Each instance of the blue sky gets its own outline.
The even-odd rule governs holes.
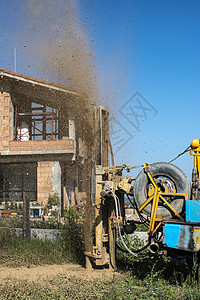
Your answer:
[[[132,165],[137,165],[145,162],[168,161],[184,150],[189,145],[193,138],[199,137],[199,127],[198,123],[200,107],[199,95],[200,71],[200,20],[199,16],[200,10],[200,1],[145,0],[137,1],[132,0],[116,1],[107,0],[87,1],[79,0],[79,14],[81,26],[90,46],[94,59],[100,93],[97,102],[109,107],[111,114],[112,124],[116,132],[112,133],[115,146],[115,160],[116,164],[126,163]],[[26,25],[22,10],[27,1],[19,0],[0,0],[1,13],[0,28],[1,43],[0,54],[0,67],[14,71],[13,54],[13,48],[17,46],[18,72],[32,76],[47,79],[39,67],[35,57],[24,56],[24,46],[25,40],[19,29]],[[142,117],[138,117],[139,125],[131,112],[131,106],[139,116],[141,111],[128,101],[138,91],[146,101],[147,115]],[[174,162],[186,172],[191,180],[192,158],[187,154]],[[124,105],[129,121],[124,116],[121,109]],[[151,108],[158,112],[154,115]],[[123,146],[123,139],[127,143]],[[119,146],[115,143],[119,140]],[[135,124],[139,126],[136,130]]]

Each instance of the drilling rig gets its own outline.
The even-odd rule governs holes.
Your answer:
[[[86,258],[86,268],[89,264],[99,266],[104,266],[108,265],[112,268],[116,268],[116,245],[117,239],[120,239],[124,250],[136,256],[139,251],[147,248],[151,254],[155,254],[162,250],[168,250],[175,251],[181,255],[185,253],[190,254],[196,253],[199,257],[200,249],[200,141],[198,138],[193,140],[188,148],[183,152],[178,155],[175,159],[188,151],[194,158],[194,164],[192,172],[192,186],[186,174],[179,168],[175,165],[171,163],[162,162],[150,164],[146,163],[142,165],[142,171],[138,174],[136,178],[129,175],[123,176],[123,170],[129,173],[132,168],[126,165],[120,166],[112,166],[108,167],[96,166],[95,179],[95,200],[93,204],[95,210],[94,233],[94,244],[91,252],[85,252]],[[134,250],[127,246],[123,237],[123,233],[133,233],[137,225],[134,221],[128,222],[125,215],[124,197],[128,198],[131,204],[136,210],[142,221],[148,224],[148,243],[141,249]]]

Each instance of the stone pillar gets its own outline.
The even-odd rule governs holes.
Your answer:
[[[52,162],[48,162],[42,161],[37,163],[37,200],[38,202],[43,204],[44,205],[47,203],[49,195],[53,193],[54,186],[53,185],[53,169],[54,163]]]
[[[60,162],[58,161],[54,161],[53,164],[53,190],[54,192],[58,192],[59,194],[60,200],[61,198],[61,169]]]
[[[9,143],[11,139],[12,133],[13,128],[12,130],[11,118],[13,110],[13,108],[10,93],[6,92],[1,92],[0,95],[0,151],[5,151],[9,150]]]

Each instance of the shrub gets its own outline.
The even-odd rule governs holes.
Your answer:
[[[63,248],[71,259],[81,264],[85,263],[84,262],[84,241],[83,224],[76,222],[72,218],[68,218],[62,226],[61,233],[61,237]]]
[[[60,204],[60,200],[59,193],[57,192],[53,192],[53,193],[51,196],[50,194],[48,199],[47,206],[48,209],[52,209],[52,206],[58,206]]]

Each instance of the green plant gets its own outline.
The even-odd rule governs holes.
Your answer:
[[[14,208],[14,204],[12,200],[9,207],[9,210],[13,210]]]
[[[22,228],[23,224],[23,218],[19,216],[17,216],[13,218],[11,217],[5,217],[7,218],[1,217],[0,220],[0,227],[13,228]]]
[[[52,209],[52,206],[58,206],[60,204],[60,200],[59,193],[57,192],[53,192],[53,193],[51,196],[50,194],[47,202],[47,209]]]
[[[10,203],[6,202],[4,208],[5,206],[5,210],[8,210],[9,206],[9,204]]]
[[[84,258],[84,248],[85,250],[84,243],[84,235],[83,224],[79,223],[80,222],[75,222],[75,220],[71,218],[68,218],[62,226],[61,232],[61,236],[63,247],[68,254],[72,259],[73,260],[83,264],[85,259]]]
[[[40,206],[41,204],[39,202],[35,201],[31,203],[31,206]]]
[[[58,210],[51,210],[51,216],[53,216],[57,218],[58,218],[59,214]]]
[[[79,213],[75,207],[68,207],[70,208],[66,208],[64,212],[64,217],[67,218],[74,219],[78,219],[80,218],[80,214]]]

